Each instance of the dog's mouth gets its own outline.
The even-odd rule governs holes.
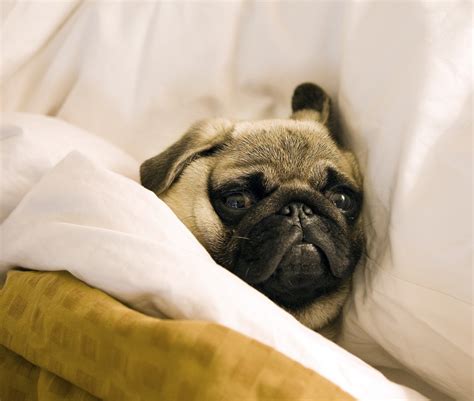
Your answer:
[[[266,295],[276,303],[289,309],[299,308],[313,301],[322,296],[330,293],[337,288],[339,281],[331,272],[328,258],[322,249],[311,243],[303,241],[291,246],[284,255],[274,272],[264,281],[254,285],[257,289]]]
[[[298,221],[284,218],[279,215],[272,215],[253,227],[250,231],[244,233],[246,240],[239,242],[239,250],[231,271],[275,302],[286,309],[295,310],[311,303],[322,296],[333,293],[352,271],[353,260],[350,239],[341,234],[340,230],[325,230],[320,218],[308,217]]]

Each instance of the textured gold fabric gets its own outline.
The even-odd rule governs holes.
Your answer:
[[[187,401],[238,400],[347,400],[353,399],[329,381],[284,356],[275,350],[227,328],[213,323],[194,321],[162,320],[150,317],[130,309],[99,290],[91,288],[65,272],[39,272],[11,271],[0,293],[0,396],[1,401],[109,400],[114,401],[143,400]]]
[[[28,401],[97,401],[98,399],[79,388],[53,374],[30,363],[16,354],[4,347],[0,345],[0,382],[2,386],[0,392],[0,400],[5,401],[15,400]]]

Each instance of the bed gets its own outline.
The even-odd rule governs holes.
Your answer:
[[[472,96],[469,51],[471,24],[469,3],[249,2],[182,3],[178,2],[99,2],[29,3],[12,1],[2,4],[1,96],[2,100],[0,207],[1,228],[0,295],[0,399],[31,400],[272,399],[371,400],[472,399],[472,227],[468,217],[472,215],[472,181],[471,122]],[[356,270],[351,298],[345,306],[338,345],[309,330],[256,291],[216,264],[167,206],[137,182],[140,162],[170,145],[196,119],[221,115],[239,120],[288,116],[291,90],[302,81],[317,81],[331,94],[364,172],[368,242],[367,261]]]

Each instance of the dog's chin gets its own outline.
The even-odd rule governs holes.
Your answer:
[[[271,276],[263,282],[255,285],[255,287],[279,305],[289,310],[295,310],[306,306],[323,296],[331,293],[338,289],[339,281],[331,272],[329,265],[328,259],[322,250],[313,244],[305,242],[301,242],[290,247],[283,257],[278,266]]]

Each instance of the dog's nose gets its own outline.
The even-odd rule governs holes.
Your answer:
[[[279,210],[278,214],[291,217],[300,216],[304,215],[309,216],[313,215],[313,211],[310,207],[303,203],[299,202],[292,202]]]

